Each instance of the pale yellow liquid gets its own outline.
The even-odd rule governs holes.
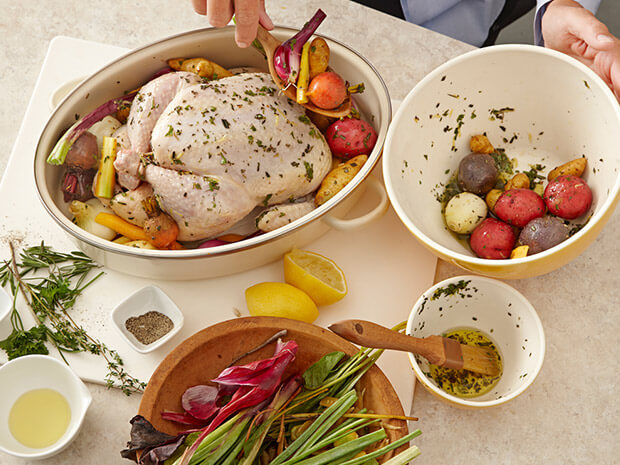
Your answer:
[[[37,389],[27,392],[19,397],[12,407],[9,416],[9,430],[16,440],[25,446],[32,448],[44,448],[56,443],[63,435],[67,429],[71,418],[71,411],[67,400],[57,391],[50,389]]]

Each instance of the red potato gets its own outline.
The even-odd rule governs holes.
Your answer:
[[[328,71],[319,74],[313,78],[309,85],[307,94],[313,104],[318,107],[324,109],[334,109],[340,106],[346,98],[347,94],[347,86],[345,81],[337,74],[333,72]]]
[[[377,134],[373,127],[366,121],[350,118],[346,118],[337,121],[330,125],[326,132],[326,139],[333,155],[343,158],[348,159],[361,155],[369,155],[376,144],[377,138]]]
[[[584,214],[590,209],[592,202],[592,193],[588,185],[582,178],[571,175],[564,175],[556,178],[548,184],[544,192],[544,200],[550,213],[564,219],[574,219]]]
[[[544,201],[538,194],[529,189],[517,188],[519,189],[511,189],[501,194],[496,203],[493,211],[498,218],[514,226],[521,228],[525,226],[532,220],[543,216],[546,210]]]
[[[475,254],[480,258],[491,259],[508,259],[516,241],[516,236],[512,228],[508,224],[493,218],[486,218],[482,223],[475,228],[470,237],[470,245]]]

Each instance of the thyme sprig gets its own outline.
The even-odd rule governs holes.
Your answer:
[[[108,348],[105,344],[89,335],[84,328],[77,324],[68,311],[72,308],[83,291],[104,274],[100,272],[90,279],[89,274],[100,266],[83,253],[78,251],[68,253],[56,252],[42,242],[40,245],[26,248],[21,253],[18,262],[13,244],[9,244],[11,249],[11,260],[5,260],[0,267],[0,285],[9,289],[13,297],[11,315],[12,334],[6,339],[0,342],[0,347],[7,353],[9,360],[28,354],[49,354],[45,342],[50,342],[57,350],[66,363],[65,353],[84,352],[103,357],[107,365],[106,383],[107,387],[119,387],[126,395],[143,390],[146,384],[131,376],[124,368],[123,361],[117,352]],[[20,291],[38,325],[26,330],[17,308],[17,298]]]

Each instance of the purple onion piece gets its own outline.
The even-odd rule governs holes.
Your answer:
[[[183,409],[190,415],[195,418],[202,420],[207,420],[213,416],[219,409],[216,404],[218,397],[218,388],[214,386],[204,385],[197,385],[189,388],[184,392],[181,400]]]
[[[274,55],[274,66],[278,75],[283,81],[287,81],[293,84],[296,84],[299,72],[302,48],[326,17],[326,14],[319,8],[314,15],[303,27],[299,32],[278,47]],[[278,59],[278,65],[275,64]]]
[[[274,54],[274,68],[276,72],[282,81],[286,83],[288,81],[289,73],[289,68],[285,51],[283,48],[279,47]]]
[[[74,142],[86,131],[96,123],[102,120],[104,117],[116,112],[121,106],[132,101],[138,92],[137,90],[123,96],[112,99],[97,108],[76,122],[58,141],[47,159],[47,163],[55,165],[61,165],[63,164],[70,149]]]

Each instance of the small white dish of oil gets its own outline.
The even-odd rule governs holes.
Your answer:
[[[26,459],[43,459],[59,453],[73,440],[80,428],[92,398],[90,393],[84,384],[64,362],[45,355],[29,355],[9,362],[0,368],[0,384],[2,391],[0,398],[0,451]]]

